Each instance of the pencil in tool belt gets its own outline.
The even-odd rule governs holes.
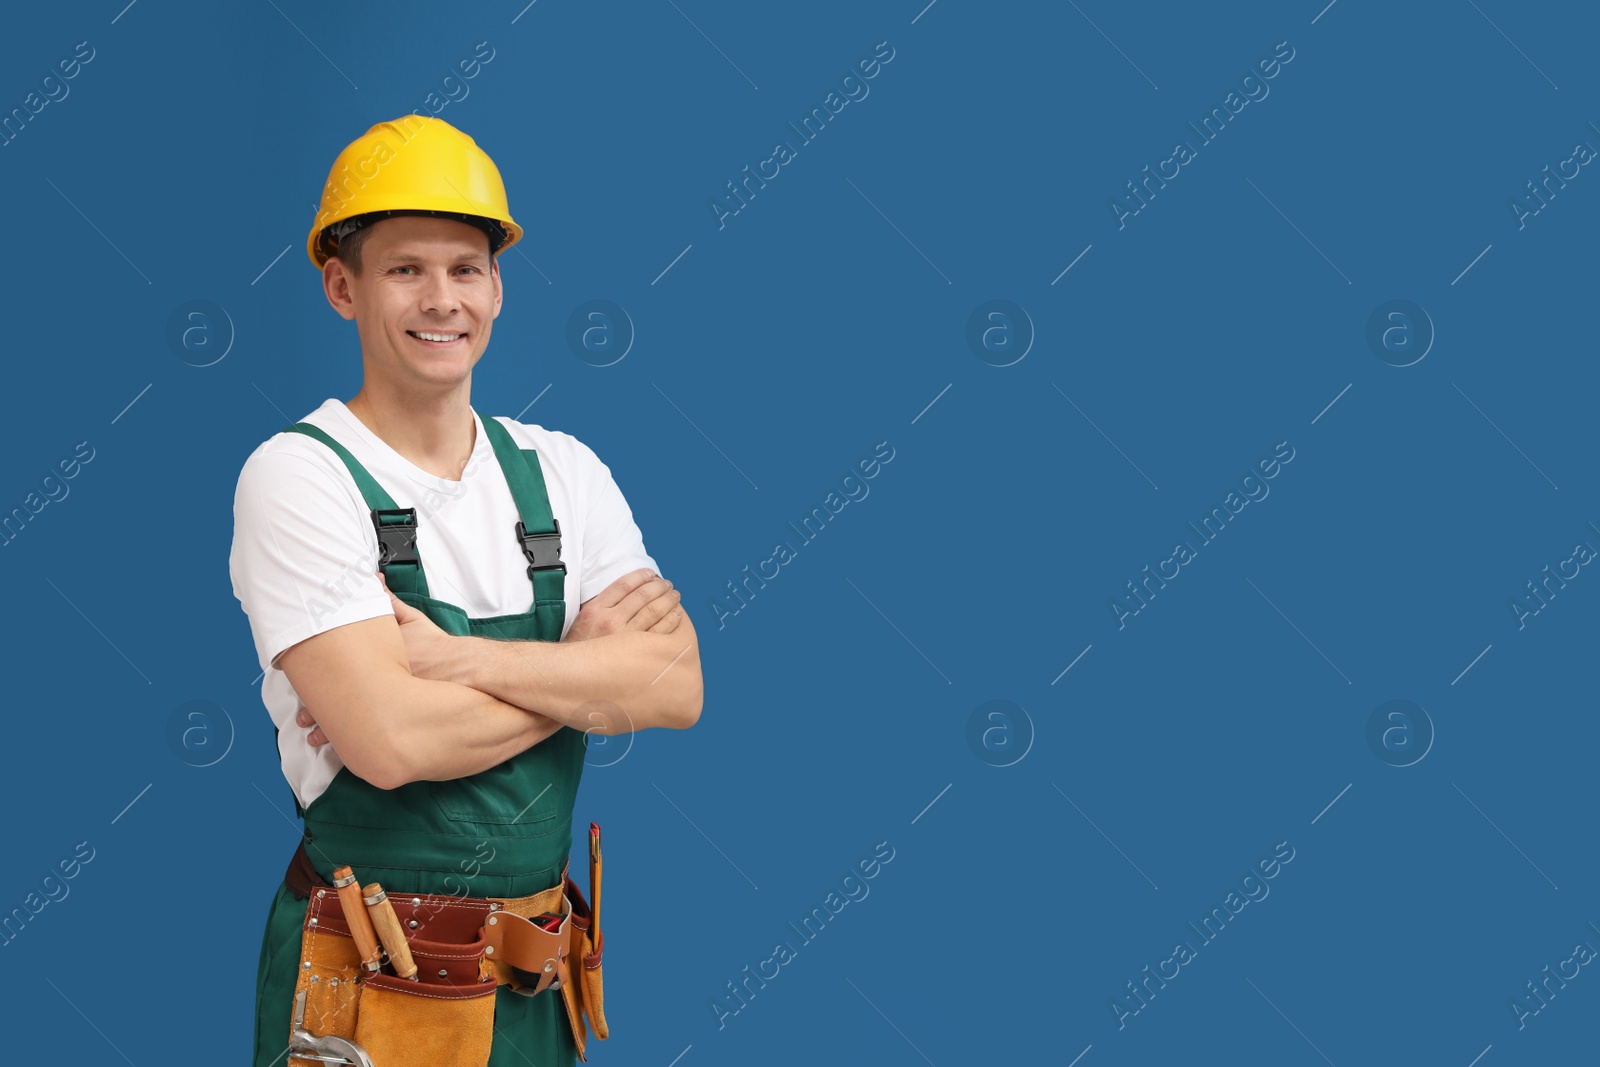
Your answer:
[[[341,866],[334,870],[332,883],[338,893],[343,913],[360,956],[362,968],[376,974],[381,968],[381,951],[378,939],[362,899],[362,893],[350,866]]]
[[[600,886],[599,882],[602,862],[601,843],[601,831],[597,822],[590,822],[590,888],[593,898],[592,905],[591,928],[597,940],[599,935]]]
[[[374,925],[396,975],[401,978],[417,981],[417,967],[412,958],[407,940],[397,916],[380,883],[374,882],[363,888],[364,900]]]

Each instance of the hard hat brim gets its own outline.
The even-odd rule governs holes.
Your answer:
[[[491,258],[495,258],[521,235],[521,230],[514,224],[486,215],[469,214],[458,210],[432,210],[413,207],[368,211],[331,222],[318,230],[313,238],[312,257],[314,262],[322,263],[337,256],[340,241],[358,230],[367,228],[386,218],[405,216],[435,217],[459,221],[475,227],[485,233],[489,240]]]

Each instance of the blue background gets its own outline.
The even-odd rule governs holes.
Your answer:
[[[9,594],[3,910],[15,909],[81,841],[94,858],[2,947],[7,1050],[55,1046],[72,1062],[244,1062],[266,906],[298,834],[227,564],[237,469],[259,441],[360,380],[355,328],[328,309],[303,245],[332,158],[369,125],[446,100],[443,79],[483,41],[495,56],[440,113],[496,159],[526,240],[502,259],[507,302],[475,381],[474,406],[576,434],[607,461],[700,634],[707,698],[694,730],[639,734],[623,759],[587,770],[575,817],[606,827],[609,1041],[592,1045],[594,1063],[1049,1063],[1520,1064],[1576,1062],[1600,1033],[1600,978],[1585,967],[1520,1027],[1510,1001],[1600,933],[1600,863],[1593,846],[1597,587],[1586,566],[1521,626],[1510,601],[1600,533],[1594,450],[1596,228],[1600,180],[1587,165],[1520,227],[1509,203],[1581,141],[1599,148],[1594,11],[1577,3],[1024,4],[818,3],[769,11],[725,1],[350,5],[111,1],[8,13],[0,110],[16,107],[81,40],[95,56],[0,152],[7,221],[8,366],[0,508],[18,509],[80,441],[94,456],[0,551]],[[868,88],[722,227],[708,205],[883,40],[895,50]],[[1135,616],[1109,606],[1282,441],[1294,459]],[[1108,207],[1285,40],[1294,59],[1135,216]],[[735,615],[728,589],[883,440],[894,460]],[[623,307],[637,336],[625,360],[600,368],[566,343],[567,317],[592,298]],[[1435,336],[1412,366],[1367,343],[1368,318],[1391,299],[1420,306]],[[882,841],[895,856],[809,945],[788,930]],[[1282,841],[1295,855],[1210,945],[1189,930]],[[1183,938],[1198,955],[1133,1015],[1111,1005]],[[727,986],[783,939],[799,954],[732,1015]],[[991,299],[1019,307],[992,337],[1007,357],[967,344],[969,317]],[[195,299],[222,307],[188,348],[168,342],[168,319]],[[1391,699],[1421,707],[1387,743],[1368,744],[1368,719]]]

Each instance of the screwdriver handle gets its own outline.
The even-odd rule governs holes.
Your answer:
[[[361,965],[369,972],[377,972],[381,965],[381,948],[366,908],[363,903],[361,889],[350,866],[340,866],[333,871],[333,885],[337,890],[344,915],[361,958]]]
[[[418,969],[411,955],[406,937],[393,907],[379,883],[375,882],[366,886],[363,891],[366,906],[396,975],[403,979],[416,980]]]

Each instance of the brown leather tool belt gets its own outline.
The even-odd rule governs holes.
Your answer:
[[[407,979],[364,966],[338,891],[312,865],[301,843],[285,872],[285,885],[298,898],[308,900],[296,986],[297,999],[304,994],[303,1034],[354,1040],[378,1064],[472,1065],[486,1063],[493,1034],[493,994],[501,984],[526,997],[559,989],[581,1058],[585,1058],[585,1014],[600,1037],[606,1036],[600,1005],[600,950],[590,937],[591,908],[564,865],[561,883],[519,899],[397,893],[388,895],[417,969],[414,979]],[[312,1067],[317,1062],[296,1056],[293,1036],[290,1067]],[[533,920],[541,916],[560,916],[549,931]],[[582,959],[583,968],[569,968],[570,959]]]

